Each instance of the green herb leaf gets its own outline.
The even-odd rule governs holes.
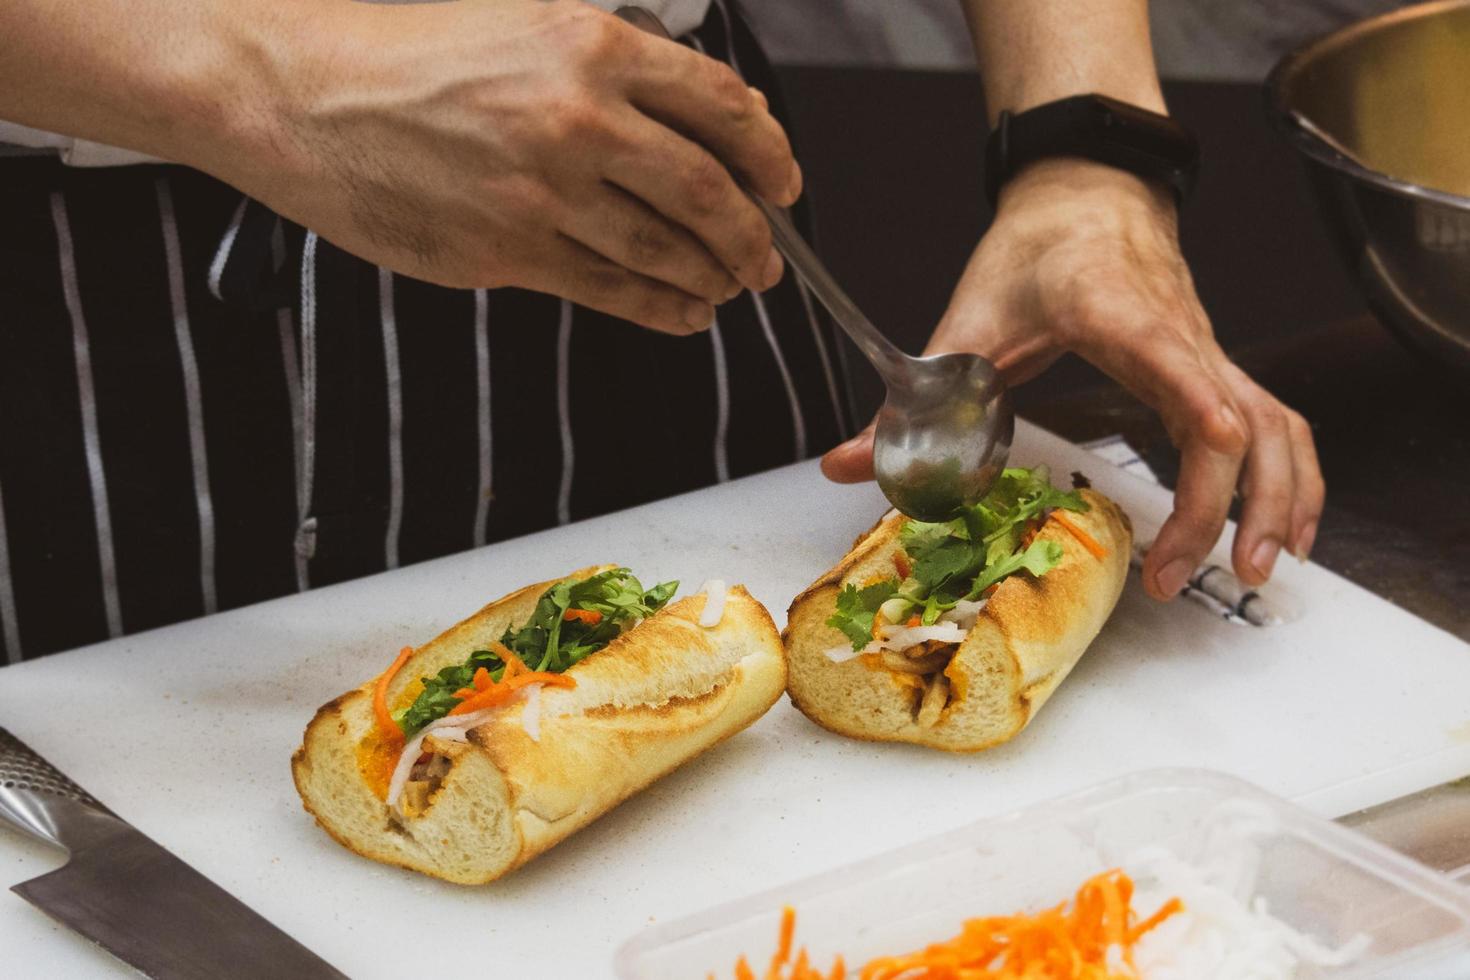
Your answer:
[[[1061,547],[1049,542],[1036,542],[1022,550],[1020,542],[1031,522],[1056,509],[1084,512],[1089,508],[1077,491],[1063,491],[1051,486],[1045,467],[1031,469],[1007,468],[984,499],[950,521],[938,523],[907,522],[901,530],[901,542],[911,564],[910,576],[897,586],[900,594],[920,610],[922,624],[931,625],[961,600],[977,598],[987,587],[1023,570],[1040,577],[1060,562]],[[838,613],[831,622],[855,640],[865,612],[868,640],[873,616],[863,607],[846,614],[840,601]]]
[[[562,672],[606,646],[626,629],[663,608],[678,590],[678,581],[665,582],[646,590],[627,568],[616,568],[576,582],[560,581],[543,592],[528,622],[519,628],[507,628],[500,641],[534,671]],[[460,702],[453,693],[469,686],[476,670],[483,665],[498,683],[505,669],[504,660],[488,650],[474,651],[464,663],[443,668],[434,678],[423,678],[424,689],[409,707],[395,714],[395,719],[409,736],[446,714]],[[598,612],[602,618],[596,623],[564,618],[570,609]]]
[[[836,612],[827,620],[827,624],[842,631],[851,640],[854,650],[860,650],[871,641],[874,618],[879,607],[888,599],[895,595],[898,589],[897,579],[887,579],[860,589],[850,583],[839,593]]]
[[[967,598],[972,599],[979,597],[986,589],[1011,575],[1023,570],[1028,571],[1034,576],[1039,577],[1054,569],[1064,555],[1062,547],[1054,541],[1036,540],[1025,550],[1012,555],[998,563],[987,567],[977,578]]]

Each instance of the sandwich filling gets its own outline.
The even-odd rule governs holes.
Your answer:
[[[836,663],[858,658],[865,666],[886,671],[912,695],[916,722],[927,728],[936,723],[953,697],[947,669],[956,651],[980,616],[991,592],[1006,578],[1023,573],[1040,578],[1056,567],[1064,551],[1055,541],[1038,539],[1039,530],[1050,520],[1056,520],[1100,558],[1107,552],[1064,514],[1068,511],[1082,513],[1090,509],[1077,490],[1063,491],[1051,485],[1047,468],[1041,465],[1033,469],[1007,468],[985,498],[942,523],[908,521],[900,530],[900,549],[893,554],[894,575],[874,577],[862,586],[849,582],[838,595],[835,613],[826,622],[846,635],[849,642],[826,653]]]
[[[500,640],[408,686],[393,710],[386,705],[386,687],[413,650],[406,648],[392,667],[379,678],[374,689],[375,726],[358,748],[359,770],[378,797],[412,817],[427,808],[453,765],[450,757],[423,749],[426,736],[462,742],[468,729],[487,721],[496,709],[512,704],[524,704],[523,723],[528,735],[539,741],[541,724],[541,692],[544,687],[575,687],[575,681],[565,672],[665,606],[678,589],[678,582],[664,582],[646,590],[627,568],[616,568],[576,581],[558,582],[541,595],[527,623],[506,629]]]

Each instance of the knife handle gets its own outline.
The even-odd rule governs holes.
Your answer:
[[[0,819],[45,842],[71,850],[96,840],[99,834],[121,822],[111,812],[85,790],[4,728],[0,726]]]

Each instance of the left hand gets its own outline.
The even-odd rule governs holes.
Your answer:
[[[1266,581],[1283,547],[1304,560],[1312,545],[1323,507],[1324,485],[1308,423],[1233,365],[1216,341],[1178,246],[1175,205],[1168,191],[1119,170],[1080,160],[1055,158],[1027,167],[1004,188],[995,222],[974,253],[925,352],[975,351],[992,359],[1012,386],[1036,376],[1065,351],[1081,354],[1158,412],[1182,459],[1173,512],[1160,531],[1144,565],[1144,586],[1158,599],[1173,598],[1219,539],[1237,487],[1245,502],[1231,557],[1237,575],[1251,587]],[[838,483],[872,479],[872,425],[824,457],[823,472]]]

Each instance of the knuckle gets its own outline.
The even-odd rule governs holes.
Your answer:
[[[603,128],[603,114],[600,107],[588,94],[578,94],[566,99],[559,104],[549,120],[553,142],[562,148],[569,144],[584,144],[596,136]]]
[[[602,70],[623,51],[628,42],[624,25],[616,18],[590,9],[574,23],[569,49],[574,60],[583,67],[595,70]]]
[[[698,282],[697,286],[702,296],[713,297],[723,301],[732,282],[723,270],[707,263],[698,277]]]
[[[685,195],[690,205],[700,216],[708,216],[718,211],[725,204],[728,177],[722,166],[711,157],[703,156],[684,171]]]
[[[709,94],[719,108],[733,121],[742,122],[752,117],[754,108],[754,99],[749,89],[733,68],[722,62],[712,61],[712,67],[707,81]]]
[[[635,288],[634,295],[630,297],[630,308],[633,312],[632,319],[645,326],[665,331],[679,329],[682,325],[673,302],[659,290],[647,287]]]
[[[1312,428],[1305,418],[1299,412],[1286,408],[1285,415],[1289,431],[1293,438],[1310,444],[1314,439]]]
[[[1213,510],[1206,509],[1195,511],[1185,511],[1177,515],[1181,528],[1187,539],[1196,543],[1202,552],[1208,551],[1219,537],[1224,527],[1224,515],[1216,516]]]
[[[1300,477],[1302,495],[1314,516],[1320,514],[1323,508],[1326,494],[1326,483],[1321,473],[1314,468],[1311,472]]]
[[[657,265],[668,257],[673,249],[673,243],[667,234],[649,222],[639,222],[633,226],[627,234],[626,245],[630,256],[634,262],[645,267]]]
[[[1243,492],[1244,500],[1254,508],[1267,514],[1284,515],[1289,514],[1293,500],[1292,488],[1284,481],[1277,479],[1260,479],[1251,483]]]
[[[568,275],[587,296],[603,304],[611,302],[628,286],[629,276],[624,268],[609,260],[591,253],[581,253],[579,261],[568,271]]]
[[[1259,429],[1259,435],[1278,437],[1287,435],[1289,431],[1289,423],[1287,415],[1280,405],[1272,401],[1267,401],[1264,405],[1258,408],[1253,419],[1253,425]]]
[[[764,221],[749,219],[742,220],[730,237],[733,252],[742,265],[759,263],[763,264],[772,247],[771,229]]]

